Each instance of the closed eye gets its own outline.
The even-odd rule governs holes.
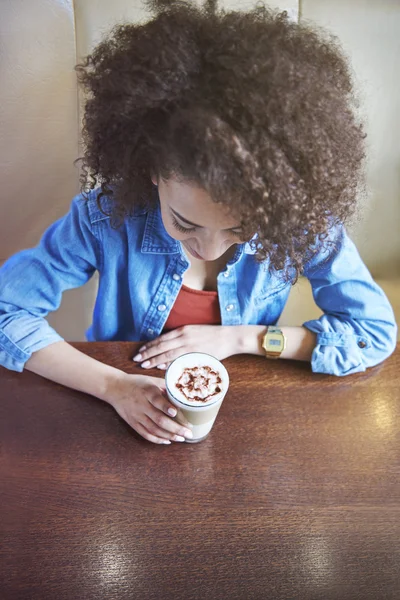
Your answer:
[[[172,218],[173,226],[179,231],[183,233],[188,233],[192,232],[197,228],[195,227],[191,227],[189,228],[185,227],[178,223],[178,222],[173,215]]]
[[[185,227],[178,222],[173,214],[172,215],[172,221],[173,225],[176,229],[182,233],[190,233],[196,230],[196,226],[189,227]],[[239,238],[243,234],[243,230],[232,229],[230,230],[225,230],[228,231]]]
[[[241,230],[232,230],[234,229],[230,230],[231,233],[236,236],[241,237],[243,235],[243,231]]]

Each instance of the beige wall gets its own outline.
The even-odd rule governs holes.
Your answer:
[[[116,22],[123,20],[142,21],[148,17],[139,0],[0,0],[0,132],[0,207],[2,211],[0,222],[0,262],[19,249],[36,244],[45,227],[67,211],[71,200],[79,188],[78,171],[72,164],[79,154],[78,92],[73,67]],[[361,85],[364,106],[369,122],[370,154],[368,172],[371,193],[362,219],[354,229],[355,237],[364,258],[376,277],[400,276],[400,185],[399,181],[400,169],[400,121],[399,117],[400,99],[398,76],[400,68],[400,3],[396,0],[303,0],[299,7],[297,0],[278,1],[271,5],[288,10],[294,19],[299,8],[301,17],[314,20],[330,28],[339,35],[350,57]],[[60,311],[50,317],[52,324],[67,339],[83,339],[84,328],[89,324],[95,291],[95,281],[81,289],[66,293]],[[315,311],[308,294],[298,289],[293,291],[292,314],[285,313],[284,318],[293,325],[300,316]],[[225,8],[251,8],[256,1],[226,0]],[[394,291],[400,289],[396,282],[388,288],[395,302]]]
[[[44,229],[64,212],[71,198],[78,190],[77,172],[71,164],[76,157],[78,145],[76,74],[72,70],[75,59],[74,13],[72,1],[36,0],[32,3],[21,0],[0,0],[0,129],[1,133],[0,152],[0,205],[2,212],[0,223],[0,261],[23,247],[36,243]]]
[[[72,165],[78,154],[78,121],[76,77],[73,68],[76,56],[73,0],[0,0],[0,208],[2,212],[0,223],[0,263],[16,251],[36,244],[45,228],[67,211],[72,197],[79,191],[78,170]],[[83,339],[85,329],[91,317],[94,289],[88,285],[84,289],[67,292],[64,296],[62,308],[49,319],[61,335],[69,339]]]
[[[400,0],[301,0],[301,19],[310,19],[328,28],[339,37],[345,50],[349,55],[358,83],[359,96],[367,122],[368,142],[368,178],[369,194],[359,221],[352,228],[353,237],[365,261],[375,277],[387,277],[396,273],[400,276]]]

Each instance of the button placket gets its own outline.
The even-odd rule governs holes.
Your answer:
[[[235,268],[231,265],[230,267],[227,266],[226,271],[220,274],[218,284],[218,291],[220,306],[222,323],[225,325],[241,325],[241,319],[237,291],[237,285]]]
[[[150,303],[147,312],[144,316],[139,334],[142,340],[153,339],[161,333],[168,317],[168,313],[177,297],[182,280],[183,274],[187,269],[189,264],[181,252],[177,252],[179,245],[177,242],[177,247],[169,251],[174,253],[166,263],[164,273],[157,287],[152,295]]]

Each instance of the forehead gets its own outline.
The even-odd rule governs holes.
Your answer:
[[[231,215],[228,207],[215,203],[207,191],[202,188],[198,187],[194,184],[182,183],[173,178],[167,181],[163,180],[159,180],[159,194],[161,203],[174,210],[187,220],[202,227],[212,229],[227,229],[240,227],[240,219]]]

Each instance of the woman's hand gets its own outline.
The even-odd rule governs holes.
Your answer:
[[[142,375],[130,375],[121,372],[120,376],[116,379],[104,400],[111,404],[117,412],[133,429],[147,440],[157,444],[169,444],[173,441],[183,442],[187,438],[192,438],[192,433],[190,429],[179,424],[171,418],[177,414],[177,410],[170,402],[165,395],[165,387],[163,379]]]
[[[138,353],[133,360],[141,363],[142,368],[153,368],[166,369],[173,360],[183,354],[191,352],[202,352],[207,353],[221,360],[235,354],[240,353],[240,347],[238,333],[241,327],[210,325],[187,325],[169,332],[152,341],[147,343],[139,349]]]

